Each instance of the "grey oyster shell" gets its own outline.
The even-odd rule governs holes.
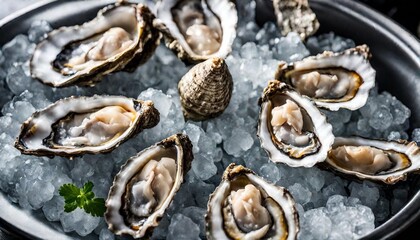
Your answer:
[[[232,50],[232,45],[236,35],[236,27],[238,19],[237,13],[235,5],[232,1],[228,0],[160,0],[157,9],[157,20],[154,25],[162,32],[166,46],[170,49],[186,64],[193,64],[215,57],[225,58]]]
[[[185,118],[198,121],[215,117],[223,113],[223,112],[230,102],[233,88],[233,81],[227,65],[222,58],[212,58],[200,63],[198,63],[187,72],[178,83],[178,88]]]
[[[337,53],[326,51],[315,56],[311,56],[299,61],[288,64],[284,62],[280,63],[274,78],[281,81],[291,86],[298,92],[309,97],[315,102],[317,106],[334,111],[344,108],[352,110],[356,110],[364,106],[369,96],[369,92],[375,85],[376,70],[370,65],[369,58],[371,57],[368,45],[362,45]]]
[[[130,235],[136,238],[145,238],[150,237],[154,228],[158,225],[166,210],[169,206],[184,180],[184,177],[190,168],[193,158],[192,145],[187,135],[179,134],[171,136],[152,146],[145,149],[129,159],[121,168],[114,178],[113,184],[109,192],[106,202],[106,208],[105,219],[111,231],[118,235]],[[146,188],[149,180],[152,180],[150,184],[153,197],[145,195],[142,187]],[[161,174],[156,174],[152,176],[151,172],[160,171]],[[162,195],[158,193],[162,188],[166,194]],[[156,168],[150,168],[148,164],[155,164]],[[166,164],[167,160],[172,164]],[[143,208],[146,211],[138,211]],[[161,163],[162,165],[158,165],[155,163]]]
[[[107,6],[100,10],[95,18],[81,25],[62,27],[49,33],[46,39],[42,41],[37,45],[30,62],[31,75],[45,84],[55,87],[63,87],[74,85],[93,86],[105,75],[121,70],[131,71],[149,59],[160,42],[161,35],[153,26],[154,16],[146,5],[138,4],[131,4],[124,1]]]
[[[327,160],[320,165],[327,168],[350,177],[377,182],[382,182],[388,184],[394,184],[400,181],[406,180],[408,174],[413,173],[418,173],[420,169],[420,149],[415,142],[408,142],[403,140],[395,141],[387,141],[375,139],[370,139],[358,137],[348,137],[350,138],[337,137],[328,154]],[[347,147],[346,151],[342,151],[343,147]]]
[[[145,129],[154,127],[160,121],[159,112],[154,106],[153,102],[134,99],[121,96],[96,95],[92,97],[71,97],[60,100],[41,110],[36,112],[22,124],[20,133],[15,143],[15,147],[25,154],[44,156],[52,156],[57,155],[71,158],[75,156],[86,154],[95,154],[109,152],[131,137]]]
[[[287,85],[276,80],[269,82],[262,95],[259,101],[260,107],[259,119],[257,133],[260,140],[261,146],[268,154],[270,160],[277,163],[284,163],[292,167],[313,167],[316,163],[325,161],[329,149],[334,141],[334,136],[332,132],[332,126],[327,122],[325,117],[310,99],[297,93]],[[283,121],[280,125],[273,125],[273,121],[278,122],[278,117],[273,118],[273,113],[278,110],[287,111],[280,115]],[[288,110],[293,109],[293,111]]]
[[[221,183],[210,196],[208,203],[207,212],[205,217],[206,221],[206,230],[207,238],[220,240],[229,239],[284,239],[291,240],[296,239],[299,231],[299,218],[298,213],[295,207],[295,201],[289,192],[284,188],[267,182],[262,178],[256,175],[253,171],[242,166],[232,163],[225,170]],[[244,207],[245,200],[249,204],[253,204],[252,210],[255,215],[247,212],[246,217],[240,215]]]
[[[290,32],[295,32],[299,35],[302,40],[304,40],[308,37],[316,33],[320,25],[317,19],[315,14],[312,10],[309,5],[308,0],[273,0],[273,5],[277,21],[277,25],[281,30],[282,35],[286,35]]]

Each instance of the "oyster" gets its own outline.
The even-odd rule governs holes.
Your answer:
[[[384,141],[357,137],[347,138],[337,137],[331,149],[325,162],[327,167],[339,172],[357,177],[361,179],[365,179],[375,181],[381,181],[388,184],[393,184],[401,180],[405,180],[407,176],[410,172],[417,172],[420,168],[420,149],[415,142],[398,141]]]
[[[104,75],[126,68],[132,70],[140,64],[144,63],[152,54],[159,43],[160,35],[152,26],[154,16],[147,6],[119,2],[114,5],[110,5],[99,11],[97,17],[92,20],[81,25],[60,28],[49,33],[47,38],[38,44],[30,62],[31,75],[46,84],[56,87],[63,87],[76,84],[93,86]]]
[[[213,57],[225,58],[232,51],[232,44],[236,36],[236,27],[238,19],[236,8],[234,3],[229,0],[166,0],[158,2],[161,3],[157,7],[157,16],[160,21],[156,21],[155,26],[162,32],[167,47],[171,49],[182,60],[187,63],[197,63]]]
[[[299,231],[299,219],[294,200],[290,194],[285,188],[273,185],[260,178],[251,170],[239,165],[233,163],[228,166],[223,175],[222,182],[210,196],[208,203],[206,218],[207,238],[210,239],[297,239],[297,235]]]
[[[332,126],[326,120],[326,118],[309,98],[303,96],[289,88],[286,84],[274,80],[269,82],[259,102],[261,107],[259,116],[259,120],[257,134],[260,140],[262,148],[264,148],[273,162],[281,162],[293,167],[311,167],[317,163],[325,160],[328,151],[334,140],[334,136],[332,132]]]
[[[294,32],[298,33],[301,39],[304,40],[308,37],[316,33],[320,25],[317,19],[315,14],[312,10],[309,5],[308,0],[273,0],[273,5],[278,26],[281,30],[282,35],[286,35],[290,32]]]
[[[223,113],[230,101],[232,93],[233,85],[232,77],[230,73],[227,65],[222,58],[211,58],[201,63],[197,64],[186,73],[178,83],[178,88],[185,118],[195,120],[203,120],[215,117]]]
[[[106,208],[105,219],[111,231],[118,235],[124,234],[128,234],[136,238],[147,237],[151,233],[153,228],[157,226],[165,211],[172,201],[176,193],[179,189],[184,177],[189,169],[193,158],[192,149],[192,145],[187,135],[177,134],[171,136],[156,144],[142,151],[128,160],[115,177],[106,202]]]
[[[370,55],[369,48],[365,45],[361,45],[354,48],[348,49],[339,53],[335,53],[327,51],[316,56],[312,56],[288,65],[284,61],[280,64],[276,73],[275,78],[288,84],[295,88],[296,91],[311,98],[320,107],[335,111],[341,108],[346,108],[351,110],[355,110],[365,105],[369,94],[369,90],[375,86],[375,80],[376,72],[372,67],[369,61]]]
[[[111,151],[120,144],[139,132],[144,129],[154,127],[159,121],[159,113],[151,101],[143,101],[121,96],[100,96],[96,95],[92,97],[71,97],[60,100],[54,103],[42,110],[34,113],[31,117],[22,124],[21,131],[15,143],[15,147],[25,154],[40,155],[56,155],[70,157],[87,153],[102,153]]]

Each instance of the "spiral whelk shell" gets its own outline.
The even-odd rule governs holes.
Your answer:
[[[188,72],[183,76],[178,85],[178,88],[185,118],[198,121],[215,117],[221,114],[225,110],[229,103],[231,98],[233,87],[233,81],[227,65],[222,58],[212,58],[196,65]]]

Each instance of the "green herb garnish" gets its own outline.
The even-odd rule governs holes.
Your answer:
[[[106,209],[105,204],[105,200],[102,198],[95,198],[95,194],[92,191],[94,184],[90,181],[84,184],[83,188],[79,188],[73,184],[65,184],[60,187],[59,192],[60,196],[64,197],[65,203],[64,208],[65,212],[72,212],[78,207],[82,209],[87,213],[91,214],[91,215],[96,217],[100,217],[104,215]]]

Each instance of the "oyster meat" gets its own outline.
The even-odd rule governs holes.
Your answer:
[[[407,176],[410,172],[417,172],[420,168],[420,149],[415,142],[397,141],[384,141],[372,139],[368,139],[357,137],[347,138],[337,137],[331,149],[325,162],[326,166],[338,172],[364,179],[375,181],[381,181],[388,184],[393,184],[401,180],[405,180]]]
[[[273,0],[273,5],[278,26],[281,30],[282,35],[286,35],[290,32],[294,32],[298,33],[301,39],[304,40],[308,37],[316,33],[320,25],[317,19],[315,14],[312,10],[309,5],[308,0]]]
[[[222,181],[215,191],[210,195],[206,217],[207,239],[289,239],[287,240],[297,239],[297,235],[299,231],[299,219],[294,200],[290,193],[283,187],[276,186],[267,182],[258,176],[251,170],[239,165],[233,163],[228,166],[223,175]]]
[[[161,1],[157,7],[157,16],[160,21],[156,21],[155,26],[162,32],[167,47],[174,51],[180,59],[187,63],[197,63],[213,57],[225,58],[232,51],[232,44],[236,36],[236,27],[238,19],[236,8],[234,3],[229,0],[167,0]]]
[[[320,107],[335,111],[341,108],[346,108],[352,110],[358,109],[365,105],[370,91],[375,85],[375,80],[376,72],[372,67],[369,61],[370,55],[369,48],[365,45],[361,45],[356,47],[339,53],[335,53],[327,51],[316,56],[312,56],[288,65],[284,61],[280,64],[276,73],[275,78],[292,86],[298,92],[309,97]]]
[[[152,23],[154,16],[146,5],[138,4],[131,4],[123,2],[108,6],[99,11],[97,17],[90,21],[80,25],[59,28],[49,33],[47,38],[38,44],[30,62],[31,75],[46,84],[56,87],[63,87],[75,84],[92,86],[105,75],[125,68],[131,70],[143,63],[150,57],[159,43],[160,33],[154,28]]]
[[[317,163],[325,160],[328,151],[334,140],[334,136],[332,132],[332,126],[326,120],[326,118],[309,98],[305,97],[294,91],[285,84],[273,79],[265,89],[259,103],[261,107],[259,116],[259,120],[257,134],[260,140],[262,148],[264,148],[273,162],[281,162],[293,167],[311,167]]]
[[[227,65],[222,58],[211,58],[201,63],[197,64],[186,73],[178,83],[178,88],[185,118],[198,121],[215,117],[223,113],[223,112],[230,102],[233,88],[233,81]]]
[[[70,157],[89,153],[94,154],[107,152],[111,151],[120,144],[139,132],[144,129],[154,127],[159,121],[159,114],[158,110],[154,108],[153,102],[134,99],[121,96],[102,96],[96,95],[92,97],[71,97],[60,100],[54,103],[42,110],[34,113],[31,117],[22,124],[21,131],[15,143],[16,148],[25,154],[40,155],[56,155]]]
[[[171,136],[156,144],[142,151],[135,156],[128,159],[119,172],[115,177],[106,202],[106,208],[105,219],[111,231],[118,235],[128,234],[136,238],[148,237],[164,215],[165,211],[172,201],[191,165],[193,158],[192,149],[192,145],[187,135],[179,134]]]

